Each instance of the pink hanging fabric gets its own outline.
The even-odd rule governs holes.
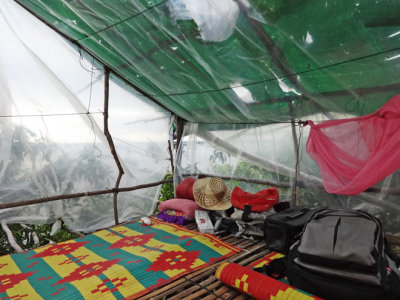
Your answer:
[[[374,113],[361,117],[339,120],[329,120],[316,125],[311,121],[307,121],[311,128],[306,149],[312,159],[319,165],[321,175],[326,191],[330,193],[349,195],[356,195],[377,183],[387,176],[400,168],[400,94],[388,101]]]

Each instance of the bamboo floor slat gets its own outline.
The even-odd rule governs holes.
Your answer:
[[[239,253],[224,260],[216,263],[207,267],[185,275],[171,283],[155,290],[139,298],[140,300],[151,299],[163,299],[180,300],[203,299],[210,300],[219,299],[242,300],[253,299],[243,294],[232,287],[226,285],[220,281],[215,276],[215,272],[218,266],[224,261],[237,263],[244,266],[247,266],[256,260],[270,253],[263,240],[253,240],[237,237],[221,232],[215,235],[227,243],[243,249]],[[186,226],[189,229],[196,230],[196,224],[192,223]]]
[[[214,234],[223,241],[242,249],[239,253],[227,259],[191,273],[187,274],[171,283],[155,290],[139,298],[140,300],[151,299],[186,300],[199,299],[212,300],[217,299],[244,300],[253,299],[249,296],[244,294],[232,287],[224,284],[215,277],[215,272],[218,266],[223,262],[232,262],[247,266],[258,259],[262,258],[270,252],[267,248],[263,240],[252,240],[241,237],[236,237],[222,232]],[[400,238],[396,236],[388,236],[387,238],[390,246],[394,248],[393,250],[400,256]],[[195,222],[185,226],[189,229],[197,231]]]

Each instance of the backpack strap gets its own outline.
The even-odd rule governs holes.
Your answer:
[[[384,236],[384,242],[385,252],[388,257],[393,260],[396,265],[397,269],[400,265],[400,259],[397,254],[393,251],[388,241],[386,236]]]
[[[251,206],[247,204],[244,206],[244,210],[242,215],[242,219],[244,222],[248,222],[250,221],[249,216],[249,215],[251,211]]]

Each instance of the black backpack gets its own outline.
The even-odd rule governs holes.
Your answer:
[[[314,212],[305,224],[299,240],[291,247],[286,261],[287,269],[287,277],[291,285],[325,299],[378,300],[400,299],[400,280],[398,267],[392,258],[389,249],[386,244],[380,221],[373,216],[366,212],[336,208],[324,208]]]

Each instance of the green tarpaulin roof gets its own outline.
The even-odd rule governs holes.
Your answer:
[[[204,1],[172,0],[166,1],[146,0],[113,0],[109,1],[89,0],[65,0],[61,1],[15,0],[20,4],[138,88],[138,90],[186,120],[201,123],[262,123],[286,121],[291,118],[304,119],[310,114],[323,113],[328,116],[336,112],[354,115],[362,115],[373,112],[391,97],[400,92],[400,2],[384,0],[372,1],[352,1],[346,0],[330,1],[312,0],[306,1],[278,0],[266,1],[226,0]]]

